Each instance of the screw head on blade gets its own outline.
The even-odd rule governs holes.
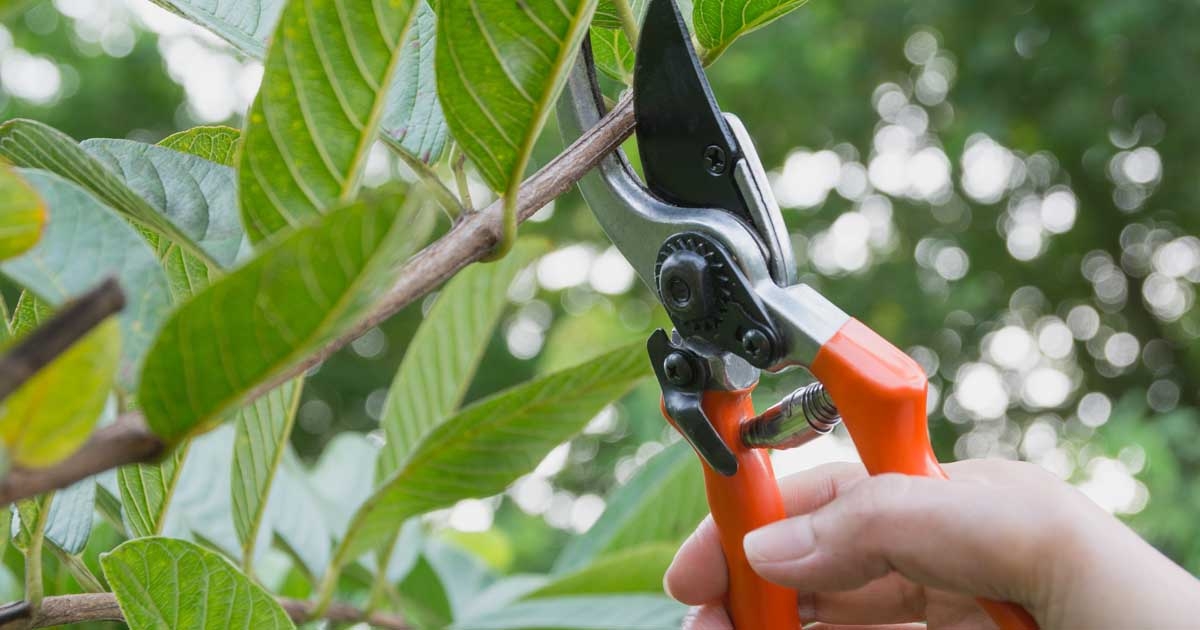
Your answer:
[[[633,84],[638,146],[648,188],[661,199],[680,206],[724,210],[754,224],[734,177],[734,166],[742,156],[738,143],[717,105],[693,47],[686,25],[673,0],[650,0],[639,39]]]

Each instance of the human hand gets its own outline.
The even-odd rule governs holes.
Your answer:
[[[754,531],[744,541],[747,558],[763,578],[798,590],[802,621],[826,624],[899,626],[926,621],[931,629],[967,629],[996,627],[973,601],[977,597],[1018,603],[1031,613],[1042,628],[1193,628],[1200,616],[1200,583],[1072,487],[1034,465],[1000,460],[974,460],[945,465],[950,481],[898,475],[868,476],[860,464],[830,464],[782,479],[780,485],[789,518]],[[684,627],[689,630],[730,630],[732,626],[720,603],[727,586],[726,568],[712,517],[706,519],[680,549],[663,582],[669,594],[694,607]]]

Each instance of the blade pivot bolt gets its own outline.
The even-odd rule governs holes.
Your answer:
[[[670,293],[670,297],[675,306],[679,308],[686,308],[690,303],[692,299],[692,291],[686,282],[679,277],[671,278],[669,289]]]
[[[694,371],[690,361],[680,352],[673,352],[668,355],[664,361],[664,371],[669,381],[676,386],[686,386],[692,383],[694,376]]]
[[[705,149],[704,154],[705,166],[709,173],[713,175],[720,175],[725,172],[727,165],[726,151],[717,145],[710,145]]]

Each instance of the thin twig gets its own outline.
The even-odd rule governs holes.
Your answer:
[[[14,467],[0,482],[0,505],[4,505],[45,492],[65,487],[85,478],[125,464],[151,461],[163,452],[164,444],[159,438],[150,432],[139,413],[128,413],[121,416],[114,424],[98,429],[78,451],[60,463],[48,468],[32,468]]]
[[[392,287],[367,315],[339,338],[272,379],[253,389],[247,399],[253,400],[318,364],[367,331],[427,294],[466,266],[487,256],[500,239],[503,200],[497,200],[484,210],[466,215],[445,235],[416,254],[404,267]],[[0,505],[66,486],[86,477],[126,464],[150,461],[163,453],[164,443],[149,431],[140,413],[132,412],[123,415],[116,424],[99,429],[72,457],[52,467],[43,469],[13,468],[0,483]],[[631,95],[626,94],[612,111],[544,167],[524,182],[517,197],[517,217],[522,222],[570,188],[604,157],[617,148],[633,131],[634,121]]]
[[[8,396],[98,325],[107,317],[121,310],[125,303],[125,296],[115,279],[110,278],[65,306],[45,323],[18,341],[15,345],[0,361],[0,401]]]
[[[89,593],[45,597],[39,610],[33,611],[27,602],[16,602],[0,607],[0,630],[32,617],[29,628],[43,628],[69,624],[100,621],[126,621],[113,593]],[[321,619],[336,623],[356,623],[365,622],[372,626],[389,630],[411,630],[411,626],[400,616],[390,613],[368,613],[349,604],[335,602]],[[312,602],[278,597],[279,604],[294,622],[301,623],[314,620],[309,617],[313,607]]]

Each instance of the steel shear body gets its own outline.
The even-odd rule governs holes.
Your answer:
[[[806,285],[796,283],[796,268],[785,225],[750,137],[736,116],[720,112],[691,44],[691,38],[673,0],[650,0],[639,39],[633,86],[637,140],[646,184],[642,184],[619,149],[602,160],[578,185],[602,228],[667,310],[675,329],[672,335],[658,329],[648,341],[648,351],[663,394],[663,413],[703,460],[708,500],[728,563],[730,587],[726,604],[738,630],[794,630],[800,627],[796,593],[758,577],[745,558],[741,540],[749,532],[786,516],[766,449],[795,446],[843,421],[869,473],[896,473],[946,478],[932,451],[926,420],[926,375],[911,358]],[[598,122],[605,110],[586,43],[558,106],[560,128],[570,141]],[[817,380],[756,417],[750,397],[761,370],[778,371],[795,366],[807,368]],[[1032,616],[1014,604],[980,600],[980,604],[1003,630],[1036,629]]]

